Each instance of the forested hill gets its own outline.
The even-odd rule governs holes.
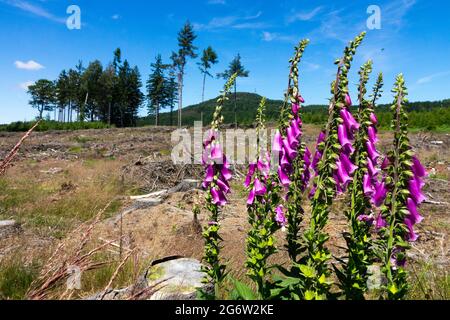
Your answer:
[[[450,126],[450,98],[442,101],[426,102],[412,102],[408,104],[408,108],[410,115],[410,127],[415,128],[436,129]],[[237,115],[238,123],[243,126],[250,126],[254,121],[257,107],[262,97],[259,94],[240,92],[237,95]],[[212,99],[201,103],[183,108],[183,125],[193,126],[194,121],[199,121],[203,115],[203,123],[206,124],[210,122],[216,105],[216,99]],[[305,123],[311,123],[320,124],[326,121],[328,105],[308,105],[303,108],[303,113],[302,118]],[[280,100],[272,100],[268,99],[266,103],[266,117],[268,121],[275,121],[278,117],[279,109],[283,102]],[[389,110],[389,105],[381,105],[377,107],[377,114],[383,128],[388,128],[391,117]],[[224,122],[229,124],[234,122],[234,97],[231,93],[229,101],[225,105],[223,110]],[[160,113],[159,125],[170,125],[170,113]],[[153,125],[155,121],[153,116],[141,118],[138,122],[138,125]],[[177,121],[177,110],[173,111],[173,124],[175,125]]]

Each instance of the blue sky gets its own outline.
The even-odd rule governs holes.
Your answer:
[[[112,51],[119,46],[131,64],[138,66],[145,82],[150,70],[150,64],[159,52],[168,63],[171,51],[177,48],[176,34],[187,18],[194,24],[198,37],[195,44],[200,50],[210,45],[218,52],[220,63],[211,69],[214,73],[223,71],[237,52],[241,54],[243,63],[250,72],[250,78],[238,79],[238,90],[258,93],[269,98],[281,98],[287,82],[288,60],[293,52],[293,45],[306,36],[311,40],[300,69],[301,75],[300,87],[307,104],[326,104],[329,97],[329,87],[335,71],[334,60],[340,56],[346,43],[361,31],[366,30],[368,34],[355,59],[351,75],[352,95],[356,98],[357,71],[360,65],[370,58],[374,60],[374,73],[382,70],[385,75],[385,92],[382,102],[389,102],[393,99],[390,91],[396,74],[403,72],[407,81],[411,101],[450,99],[450,21],[448,17],[450,2],[445,0],[381,0],[359,1],[253,0],[130,1],[116,0],[0,0],[0,42],[2,46],[0,53],[0,123],[33,119],[36,113],[28,106],[27,85],[41,78],[55,79],[61,70],[73,67],[80,59],[85,63],[98,58],[105,65],[112,59]],[[201,76],[195,61],[188,62],[184,93],[185,105],[199,102],[201,98]],[[66,27],[67,7],[73,4],[80,6],[82,26],[80,30],[70,30]],[[369,5],[378,5],[381,10],[381,30],[367,30],[366,21],[370,15],[366,12]],[[206,98],[215,97],[222,86],[222,80],[208,79]]]

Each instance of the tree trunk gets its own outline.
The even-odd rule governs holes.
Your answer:
[[[170,107],[170,126],[174,125],[173,124],[173,111],[174,107],[172,104]]]
[[[108,124],[110,127],[111,123],[111,102],[109,102],[108,107]]]
[[[202,102],[204,102],[205,85],[206,79],[206,73],[204,73],[203,81],[202,94]]]
[[[183,70],[181,70],[181,71],[178,75],[178,93],[179,97],[178,106],[178,127],[181,128],[182,122],[182,98],[183,92],[182,94],[183,88]]]
[[[237,86],[235,81],[234,86],[234,115],[235,129],[237,129],[237,109],[236,111],[237,107]]]

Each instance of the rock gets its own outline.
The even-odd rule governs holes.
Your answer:
[[[21,226],[20,225],[20,224],[13,220],[1,220],[0,223],[0,239],[8,237],[12,235],[18,234],[22,232],[23,231]]]
[[[60,173],[64,170],[62,168],[56,167],[54,168],[52,168],[46,171],[45,170],[39,171],[42,173],[55,175],[53,174],[56,174]]]
[[[170,260],[161,262],[150,267],[145,275],[148,287],[156,286],[157,290],[150,298],[150,300],[195,300],[197,296],[197,289],[200,288],[204,291],[211,293],[214,288],[212,284],[206,284],[202,283],[205,274],[201,270],[201,264],[198,260],[190,258],[177,258]]]

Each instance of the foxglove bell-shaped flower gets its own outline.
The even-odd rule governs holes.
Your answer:
[[[407,201],[407,208],[409,212],[409,215],[407,216],[414,224],[422,222],[422,221],[424,218],[418,212],[416,203],[410,198],[408,198]]]
[[[415,233],[414,228],[413,229],[414,224],[411,220],[410,218],[405,218],[404,222],[407,227],[409,231],[408,237],[408,241],[414,242],[418,239],[418,235]]]
[[[370,176],[372,177],[376,177],[379,173],[379,169],[375,168],[373,161],[369,158],[367,158],[367,166],[369,173]]]
[[[250,163],[249,166],[248,172],[245,180],[244,185],[246,188],[249,187],[252,178],[255,172],[256,166],[256,164],[254,163]]]
[[[345,169],[350,175],[354,173],[358,167],[352,163],[348,156],[344,153],[341,153],[340,157],[340,161],[344,167]]]
[[[421,191],[420,181],[417,181],[419,180],[414,178],[409,181],[409,191],[412,199],[413,199],[416,204],[419,204],[426,200],[426,198],[425,197]]]
[[[374,194],[372,199],[375,205],[375,206],[379,207],[383,203],[385,199],[387,194],[387,190],[386,186],[384,182],[380,182],[382,183],[377,183],[375,186],[375,194]]]
[[[294,133],[291,127],[288,127],[286,131],[287,133],[287,140],[291,148],[296,149],[298,149],[297,148],[299,144],[299,140],[298,142],[297,137]]]
[[[368,126],[368,136],[370,141],[374,144],[376,144],[378,141],[377,132],[376,134],[376,129],[374,127],[370,126],[369,128]]]
[[[280,134],[279,130],[277,130],[274,136],[273,142],[272,145],[272,150],[275,152],[281,152],[283,143],[282,140],[281,134]]]
[[[365,195],[367,196],[371,196],[374,194],[374,190],[373,190],[370,176],[367,174],[365,174],[363,178],[363,190]]]
[[[295,115],[297,115],[300,108],[301,107],[297,104],[292,104],[292,113]]]
[[[215,161],[217,164],[219,160],[221,162],[223,159],[223,153],[221,147],[218,143],[214,143],[212,146],[211,155],[211,160]]]
[[[426,171],[424,167],[416,156],[415,155],[412,159],[413,164],[412,169],[413,172],[415,176],[422,177],[426,176]]]
[[[252,205],[254,203],[255,197],[255,192],[254,188],[252,188],[249,193],[248,197],[247,202],[248,205]]]
[[[287,138],[283,138],[282,141],[283,147],[285,151],[286,152],[288,157],[292,160],[297,156],[297,151],[291,147],[291,145],[289,143]]]
[[[359,129],[360,125],[359,124],[354,118],[347,108],[343,108],[340,112],[341,117],[344,121],[344,124],[347,129],[351,132],[353,132]]]
[[[355,152],[351,142],[348,137],[347,132],[344,126],[345,125],[340,124],[338,127],[338,138],[341,145],[344,148],[351,153]]]
[[[349,94],[346,94],[345,98],[345,102],[346,106],[350,107],[351,105],[352,107],[352,102],[351,98]]]
[[[283,171],[281,167],[279,167],[278,170],[279,180],[280,178],[281,184],[285,187],[289,187],[289,186],[291,182],[289,178],[285,172]]]
[[[368,154],[370,158],[373,162],[376,162],[379,156],[380,156],[375,147],[373,143],[369,141],[366,142],[366,147]]]
[[[283,206],[281,205],[279,205],[275,210],[276,215],[275,218],[276,221],[280,226],[285,227],[287,224],[287,220],[283,210]]]
[[[375,114],[376,113],[371,113],[370,116],[370,121],[371,121],[373,125],[377,125],[378,124],[378,120]]]
[[[206,174],[203,183],[203,187],[205,188],[213,181],[214,175],[214,168],[211,164],[206,167]]]
[[[256,179],[255,179],[254,183],[255,195],[261,196],[265,194],[266,192],[266,188],[261,182],[258,178]]]
[[[211,192],[212,200],[213,203],[220,206],[224,206],[226,203],[226,199],[222,191],[215,188],[211,188]]]
[[[341,161],[337,161],[337,175],[339,180],[342,184],[344,188],[352,179],[351,178],[348,174],[349,173],[345,170],[344,166]]]
[[[381,213],[380,212],[377,216],[376,220],[375,221],[375,228],[378,230],[387,226],[387,222],[386,221],[383,217]]]

